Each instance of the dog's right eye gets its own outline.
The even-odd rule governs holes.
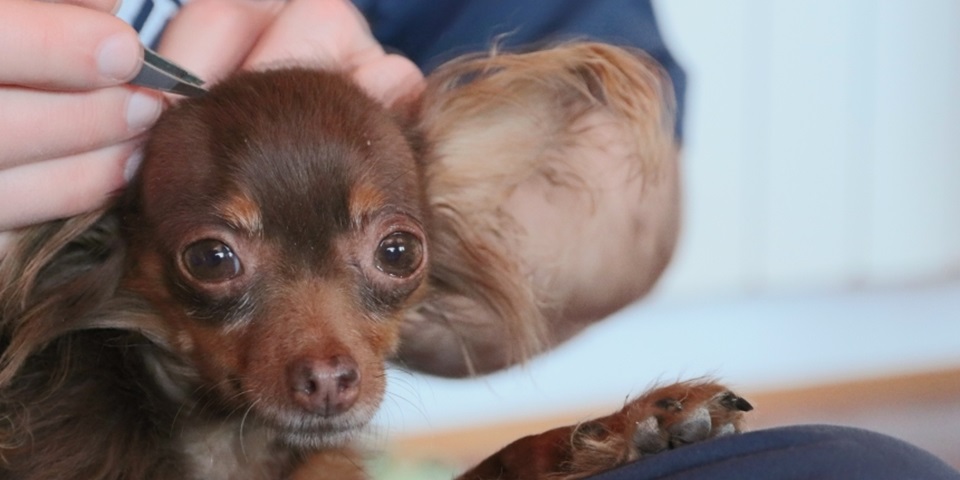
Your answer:
[[[419,238],[412,233],[401,231],[392,233],[381,240],[376,251],[374,260],[376,268],[392,277],[405,278],[417,271],[423,261],[423,246]]]
[[[241,264],[239,258],[229,246],[219,240],[207,239],[193,243],[186,248],[183,255],[183,263],[188,273],[196,279],[205,282],[216,282],[228,280],[238,275],[241,271]]]

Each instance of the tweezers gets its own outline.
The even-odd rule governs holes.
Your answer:
[[[144,47],[144,60],[141,71],[128,83],[148,88],[191,97],[196,97],[205,94],[206,90],[202,87],[205,81],[161,56],[149,48]]]

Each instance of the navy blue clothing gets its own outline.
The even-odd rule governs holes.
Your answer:
[[[526,48],[570,39],[590,39],[642,49],[664,66],[672,80],[678,103],[677,133],[682,132],[682,116],[686,86],[686,75],[667,49],[662,39],[650,0],[353,0],[369,22],[374,36],[389,50],[396,51],[411,59],[427,73],[443,62],[462,54],[488,50],[495,44],[503,49]]]
[[[720,438],[647,457],[634,463],[590,478],[594,480],[767,480],[858,480],[960,480],[960,474],[936,457],[914,446],[888,436],[855,428],[832,426],[797,426],[761,430]]]

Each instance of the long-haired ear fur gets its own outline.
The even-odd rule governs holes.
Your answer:
[[[160,392],[132,393],[133,382],[140,382],[149,362],[140,356],[165,339],[162,322],[142,300],[124,292],[121,283],[128,259],[117,212],[101,210],[20,230],[0,264],[0,424],[0,477],[7,478],[99,478],[107,472],[124,472],[130,478],[144,478],[154,475],[177,478],[165,470],[178,468],[176,462],[162,462],[166,455],[154,433],[161,410],[149,400],[160,397]],[[127,402],[131,395],[144,395],[143,400]]]
[[[662,164],[676,159],[673,94],[670,82],[657,64],[642,53],[595,43],[573,43],[526,54],[493,54],[457,60],[431,74],[420,107],[419,133],[422,137],[428,200],[431,208],[431,294],[408,316],[399,359],[413,368],[446,375],[462,375],[494,370],[523,360],[542,350],[549,337],[544,312],[551,311],[551,291],[539,291],[517,245],[525,230],[503,206],[518,185],[538,176],[553,184],[578,188],[578,178],[573,163],[587,160],[571,153],[590,139],[582,134],[584,116],[599,110],[612,117],[623,131],[634,174],[655,182]]]
[[[101,210],[65,219],[46,223],[21,230],[7,254],[0,261],[0,338],[4,347],[0,361],[0,389],[9,382],[28,358],[56,339],[74,331],[91,328],[109,328],[112,320],[105,306],[113,305],[112,310],[132,310],[115,304],[123,301],[115,296],[123,272],[126,249],[119,233],[119,222],[115,214]]]

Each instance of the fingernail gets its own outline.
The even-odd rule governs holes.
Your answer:
[[[162,101],[156,96],[143,91],[136,91],[130,97],[127,104],[126,118],[129,132],[139,132],[145,130],[154,124],[161,112],[162,108]]]
[[[113,35],[102,41],[97,51],[97,65],[100,75],[113,81],[125,81],[133,77],[141,63],[142,53],[142,48],[136,36],[127,32],[121,32]]]
[[[128,184],[134,177],[138,171],[143,159],[143,152],[141,147],[137,147],[131,154],[126,161],[123,174],[125,180]]]

